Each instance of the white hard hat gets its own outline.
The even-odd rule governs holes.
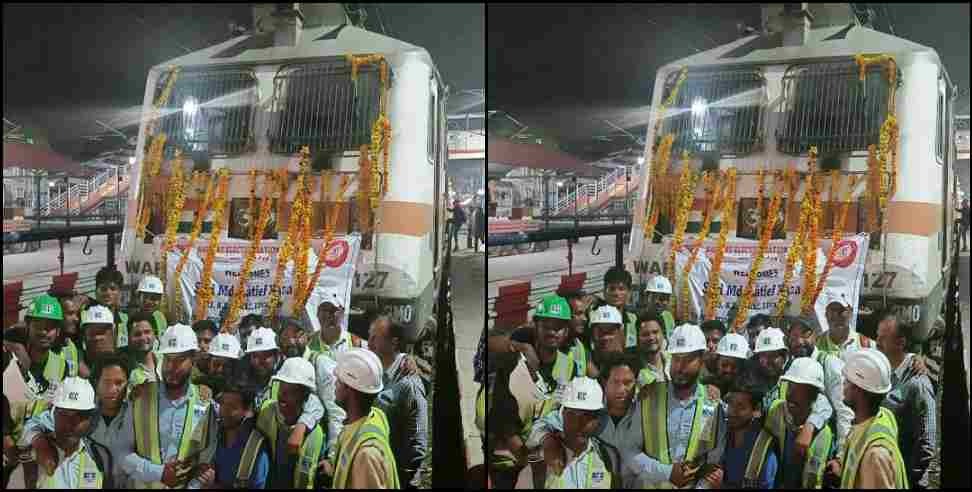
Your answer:
[[[890,363],[886,356],[878,350],[870,348],[862,349],[846,353],[844,357],[845,364],[843,370],[844,378],[859,387],[869,392],[879,394],[887,394],[891,389],[891,368]]]
[[[616,307],[608,305],[603,305],[594,311],[591,315],[590,324],[596,324],[600,323],[607,324],[615,324],[622,325],[623,323],[620,311]]]
[[[672,287],[670,281],[662,275],[658,275],[649,281],[645,293],[651,293],[672,294]]]
[[[782,331],[777,328],[769,327],[760,332],[757,338],[755,345],[754,353],[768,352],[787,349],[785,342],[785,336]]]
[[[89,308],[81,313],[81,326],[92,324],[105,324],[114,325],[114,317],[110,309],[106,306],[101,305],[97,305]]]
[[[240,358],[241,348],[236,336],[226,333],[221,333],[213,338],[210,344],[209,354],[212,356],[218,356],[227,358],[238,359]]]
[[[729,333],[720,340],[717,347],[717,353],[718,355],[742,359],[748,359],[750,350],[748,340],[740,334],[734,333]]]
[[[95,393],[94,389],[88,380],[78,377],[66,377],[59,386],[54,397],[53,404],[55,408],[86,411],[95,409]]]
[[[137,291],[142,292],[156,294],[164,294],[162,280],[155,276],[148,275],[142,278]]]
[[[316,390],[315,370],[312,364],[307,360],[301,357],[292,357],[285,360],[280,370],[270,379],[293,384],[302,385],[312,390]]]
[[[336,293],[332,292],[326,292],[321,298],[320,302],[318,304],[319,308],[321,304],[328,303],[333,305],[339,309],[343,309],[345,307],[343,302],[340,297]]]
[[[337,365],[335,371],[336,375],[342,382],[350,387],[363,393],[372,394],[380,393],[383,388],[382,376],[383,372],[383,367],[376,354],[367,349],[359,348],[352,348],[337,355]]]
[[[706,350],[707,344],[705,336],[699,326],[687,323],[679,326],[674,329],[671,337],[671,342],[668,347],[669,354],[675,354],[688,353]]]
[[[190,326],[178,323],[168,327],[160,339],[160,343],[159,354],[176,354],[185,352],[198,350],[198,344],[196,335]]]
[[[781,379],[789,382],[813,386],[822,391],[824,390],[824,376],[823,367],[815,359],[808,357],[800,357],[793,360],[790,366]]]
[[[833,295],[828,296],[828,300],[826,305],[829,305],[833,303],[839,303],[843,308],[848,308],[852,307],[850,302],[844,293],[841,293],[839,296]]]
[[[588,377],[576,377],[568,383],[562,403],[562,407],[581,410],[599,410],[603,408],[603,395],[602,388],[596,380]]]
[[[252,331],[247,339],[245,353],[249,354],[254,352],[274,350],[278,349],[276,342],[276,334],[270,329],[263,327],[258,327]]]

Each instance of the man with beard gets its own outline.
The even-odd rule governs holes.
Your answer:
[[[639,331],[638,346],[627,350],[628,353],[636,354],[642,366],[637,376],[637,384],[639,388],[655,382],[666,381],[670,378],[670,357],[661,349],[664,342],[664,319],[653,308],[641,313],[638,318]]]
[[[748,369],[750,348],[745,336],[735,333],[731,333],[719,340],[716,352],[716,384],[721,395],[727,394],[736,378],[744,373]]]
[[[26,417],[36,416],[49,407],[48,403],[58,384],[66,377],[70,376],[66,360],[52,350],[53,345],[57,338],[63,322],[63,314],[60,303],[54,298],[45,294],[35,299],[25,318],[28,330],[28,342],[26,350],[30,362],[26,383],[36,399],[29,407]]]
[[[824,370],[824,394],[834,411],[834,421],[832,422],[835,432],[836,449],[841,449],[849,432],[853,418],[853,411],[843,403],[842,395],[843,387],[843,379],[842,375],[843,363],[839,358],[825,353],[819,350],[816,345],[819,326],[814,318],[794,318],[788,328],[789,339],[788,343],[791,356],[791,362],[802,357],[808,357],[818,362]],[[810,444],[808,433],[803,433],[797,441],[797,445],[801,453],[805,451]]]
[[[159,336],[161,331],[168,327],[167,321],[164,315],[159,309],[164,291],[162,280],[155,276],[147,275],[140,282],[136,294],[137,297],[136,302],[137,309],[134,311],[146,314],[152,318],[155,330],[154,335]]]
[[[625,348],[625,340],[622,330],[623,324],[620,311],[612,305],[603,305],[591,313],[591,326],[593,345],[593,349],[588,366],[588,377],[599,377],[599,368],[604,355],[611,352],[621,353]]]
[[[109,308],[115,321],[115,348],[120,349],[128,346],[128,334],[127,330],[128,320],[128,315],[121,310],[121,288],[124,283],[122,274],[112,266],[107,266],[100,269],[96,275],[96,298],[98,303]]]
[[[191,477],[190,473],[197,464],[198,455],[194,453],[199,443],[192,439],[193,434],[208,435],[208,427],[213,417],[212,401],[203,398],[198,387],[189,381],[198,348],[197,336],[188,325],[176,324],[168,328],[162,337],[159,352],[163,356],[161,381],[145,383],[132,399],[132,410],[126,417],[124,443],[125,454],[119,460],[124,472],[133,479],[135,488],[158,488],[162,485],[173,487],[185,486]]]
[[[538,371],[547,390],[547,397],[536,410],[535,418],[539,418],[556,409],[567,384],[575,375],[576,366],[569,355],[559,349],[565,336],[571,319],[570,305],[561,297],[556,295],[547,295],[537,306],[533,320],[533,327],[521,328],[514,332],[510,339],[530,345],[539,362]]]
[[[590,347],[589,335],[586,331],[588,315],[587,311],[591,303],[591,298],[582,288],[558,290],[557,294],[565,299],[571,308],[571,318],[568,328],[567,335],[561,345],[561,350],[566,352],[573,360],[577,367],[576,374],[582,375],[587,373],[587,364]]]
[[[813,433],[808,452],[798,452],[796,441],[804,429],[813,427],[806,424],[813,404],[825,387],[825,376],[823,368],[814,358],[801,357],[794,360],[782,378],[789,386],[785,400],[778,400],[770,407],[763,430],[755,446],[754,454],[758,456],[764,453],[771,445],[780,452],[780,470],[777,475],[777,485],[782,488],[792,489],[797,488],[814,489],[822,487],[824,469],[831,452],[834,436],[829,424]]]
[[[869,338],[850,328],[850,320],[853,315],[852,306],[843,294],[838,298],[832,297],[825,310],[826,319],[829,329],[827,333],[817,339],[816,344],[819,350],[841,359],[846,352],[866,348],[874,348],[874,341]]]
[[[774,447],[766,445],[756,446],[763,424],[763,415],[762,399],[766,389],[761,378],[754,367],[747,366],[735,375],[726,392],[725,401],[728,429],[726,446],[721,465],[724,473],[722,487],[729,489],[745,488],[750,489],[773,489],[778,467],[777,454]],[[734,335],[746,340],[742,335],[730,334],[719,343],[727,342]]]
[[[845,378],[843,393],[844,402],[854,410],[854,421],[847,442],[838,458],[828,463],[828,473],[832,476],[840,477],[840,489],[908,488],[908,472],[898,446],[898,428],[894,414],[881,406],[887,394],[892,388],[891,369],[890,362],[880,351],[872,349],[861,349],[847,354],[846,363],[843,369]]]
[[[353,347],[367,348],[365,343],[363,347],[361,339],[348,331],[341,328],[345,313],[343,302],[335,293],[329,293],[324,295],[317,309],[317,319],[320,325],[320,330],[316,337],[312,333],[310,343],[307,348],[308,352],[324,354],[336,361],[337,354]]]
[[[198,345],[192,371],[191,378],[192,383],[198,385],[203,384],[204,378],[208,377],[209,365],[209,348],[212,340],[220,330],[214,321],[207,319],[195,321],[192,325],[192,329],[196,336]]]
[[[641,417],[641,401],[634,398],[636,386],[636,376],[641,368],[636,355],[628,353],[624,354],[609,353],[605,358],[603,376],[600,381],[605,397],[605,407],[597,411],[598,423],[593,435],[619,453],[619,468],[631,457],[641,452],[644,444]],[[536,422],[527,444],[531,449],[542,445],[544,468],[534,467],[533,476],[542,475],[549,469],[553,475],[560,474],[564,467],[565,461],[564,410],[560,412],[553,412]],[[621,486],[621,475],[616,473],[615,486]]]
[[[85,366],[82,369],[82,359],[80,351],[82,344],[80,326],[80,304],[74,292],[63,291],[49,293],[59,301],[63,315],[63,322],[58,339],[55,344],[55,349],[68,365],[69,375],[87,378],[89,374],[89,368]]]
[[[155,382],[158,378],[158,367],[160,363],[160,359],[154,351],[155,347],[155,333],[154,320],[150,313],[138,312],[129,317],[128,331],[129,335],[129,343],[127,351],[130,358],[131,373],[130,378],[131,388],[136,388],[146,382]]]
[[[305,358],[298,356],[286,359],[277,373],[273,376],[273,380],[279,384],[277,398],[267,401],[259,411],[256,427],[267,437],[267,442],[270,450],[271,464],[269,488],[279,489],[283,488],[310,489],[321,483],[317,480],[319,466],[325,457],[326,436],[323,428],[315,425],[309,432],[299,431],[300,440],[294,450],[289,436],[294,436],[297,427],[303,425],[298,422],[302,409],[315,389],[315,369]]]
[[[240,345],[235,336],[228,333],[221,333],[212,339],[210,346],[209,368],[207,382],[212,389],[214,394],[220,393],[225,385],[237,374],[237,364],[241,355],[241,350]]]
[[[77,377],[68,377],[58,389],[54,401],[53,421],[55,430],[52,436],[42,438],[44,442],[53,441],[54,447],[52,453],[56,455],[58,464],[54,468],[41,467],[36,488],[51,489],[112,488],[112,454],[103,446],[96,444],[86,437],[91,426],[95,411],[95,399],[94,390],[87,380]]]
[[[785,336],[782,331],[776,328],[771,327],[761,331],[754,349],[754,355],[760,371],[766,379],[770,389],[764,397],[763,408],[770,409],[776,400],[786,400],[789,383],[781,378],[788,364],[789,351],[786,345]],[[834,410],[825,395],[819,394],[814,402],[811,415],[807,420],[808,425],[804,425],[796,439],[797,451],[803,453],[808,449],[814,432],[822,430],[834,414]]]
[[[272,378],[283,362],[278,349],[274,332],[267,328],[259,327],[251,333],[247,343],[244,367],[247,379],[253,383],[257,393],[255,404],[257,411],[268,405],[269,401],[278,399],[280,383]],[[318,396],[312,391],[304,403],[303,411],[288,440],[288,451],[292,454],[296,454],[299,450],[305,434],[308,429],[313,429],[324,416],[324,408]],[[299,348],[293,347],[291,353],[297,352]]]
[[[630,298],[632,282],[631,274],[622,268],[616,266],[610,268],[605,274],[603,279],[604,291],[604,302],[599,304],[606,304],[615,308],[620,312],[624,330],[623,337],[623,348],[633,347],[637,345],[638,330],[637,325],[637,315],[633,312],[629,312],[626,308]]]
[[[217,488],[262,489],[266,488],[270,465],[267,438],[256,427],[252,416],[257,413],[254,406],[255,394],[246,381],[232,380],[224,387],[219,396],[219,433],[216,438],[218,442],[213,461],[214,474],[208,476],[213,478],[213,483],[203,480],[202,487],[207,488]]]
[[[703,355],[706,349],[706,340],[699,325],[684,324],[674,330],[669,348],[671,356],[671,380],[645,386],[639,395],[641,399],[644,442],[644,452],[633,457],[625,466],[625,473],[642,488],[699,486],[714,487],[721,481],[721,472],[718,467],[721,462],[726,440],[725,411],[719,401],[709,398],[705,389],[699,380]]]
[[[662,275],[657,275],[649,282],[645,292],[645,300],[643,304],[647,308],[653,309],[660,314],[664,321],[663,328],[664,326],[666,341],[670,336],[675,327],[675,322],[674,317],[669,310],[671,297],[673,292],[670,281]]]
[[[97,405],[93,413],[87,436],[92,442],[111,451],[111,464],[105,463],[110,470],[113,484],[118,488],[124,488],[128,486],[119,461],[124,452],[121,440],[126,415],[130,407],[126,397],[129,369],[128,358],[121,354],[106,354],[96,362],[93,375]],[[37,456],[37,462],[48,474],[52,474],[61,461],[56,445],[54,434],[57,428],[55,413],[49,410],[39,416],[28,421],[24,428],[23,443],[33,447]]]

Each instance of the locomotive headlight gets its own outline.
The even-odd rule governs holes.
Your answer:
[[[692,106],[692,110],[693,116],[698,118],[703,116],[707,110],[707,103],[704,98],[696,98],[693,102]]]
[[[196,113],[198,109],[198,105],[195,98],[190,97],[185,100],[183,106],[183,111],[184,115],[188,117],[192,117]]]
[[[477,195],[479,196],[483,196],[485,193],[484,189],[480,189],[477,191]]]

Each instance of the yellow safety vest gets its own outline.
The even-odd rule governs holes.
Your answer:
[[[576,366],[576,375],[584,376],[587,374],[588,350],[580,338],[575,338],[574,343],[569,349],[568,354],[573,360]]]
[[[351,333],[347,331],[342,331],[337,341],[331,346],[322,344],[319,334],[315,334],[314,338],[308,345],[305,350],[304,357],[309,361],[314,362],[311,356],[312,353],[322,354],[331,358],[332,360],[336,360],[336,355],[333,350],[333,347],[343,340],[349,348],[355,346],[354,342],[357,337],[353,337]]]
[[[846,444],[842,461],[843,471],[840,488],[845,489],[854,488],[862,459],[868,448],[875,444],[880,443],[892,451],[895,463],[895,488],[904,489],[909,489],[906,469],[897,443],[898,427],[894,414],[887,409],[882,407],[864,432],[858,433],[852,440],[849,436]]]
[[[117,314],[119,318],[119,321],[116,326],[116,348],[120,349],[128,346],[128,331],[127,327],[129,318],[128,315],[120,310],[118,310]]]
[[[59,384],[64,379],[67,368],[67,363],[64,358],[52,351],[48,350],[47,357],[43,373],[44,377],[51,386]],[[50,406],[50,402],[46,399],[44,395],[37,395],[37,399],[29,405],[27,414],[25,416],[25,420],[39,415]]]
[[[265,440],[262,434],[255,429],[251,429],[250,434],[245,444],[237,470],[235,488],[249,488],[249,484],[250,478],[261,448]]]
[[[271,380],[269,384],[269,396],[261,402],[258,406],[258,412],[259,412],[268,407],[275,401],[278,399],[279,391],[279,380]]]
[[[639,328],[638,330],[637,316],[632,313],[626,313],[625,334],[625,348],[628,348],[637,346]]]
[[[103,485],[103,474],[98,468],[94,460],[88,457],[88,448],[80,450],[81,455],[79,459],[80,466],[76,469],[76,480],[80,489],[101,489]],[[44,467],[38,467],[38,471],[39,475],[37,483],[37,489],[62,489],[71,484],[64,484],[58,483],[55,477],[57,474],[56,468],[53,475],[47,475]]]
[[[596,444],[588,454],[585,460],[587,472],[585,482],[578,488],[586,490],[593,490],[593,478],[596,472],[605,481],[610,485],[611,481],[611,474],[603,460],[598,454]],[[560,475],[556,476],[551,474],[547,476],[544,489],[555,489],[576,488],[574,487],[569,487],[564,478],[565,473],[562,471]]]
[[[134,434],[137,454],[157,465],[162,465],[159,424],[159,410],[158,406],[159,390],[159,382],[146,383],[146,387],[140,398],[133,399]],[[192,418],[197,404],[200,400],[198,388],[194,385],[190,384],[188,391],[189,397],[178,454],[178,459],[182,460],[205,445],[208,440],[209,424],[210,417],[206,416],[200,423],[201,427],[198,431],[194,427]],[[161,482],[155,482],[147,483],[135,480],[136,488],[159,489],[165,488]],[[207,411],[212,411],[212,407],[207,405]],[[199,432],[197,438],[193,438],[195,432]]]
[[[744,476],[747,480],[758,480],[762,473],[762,469],[769,447],[774,441],[778,443],[777,449],[782,449],[786,437],[785,408],[785,400],[776,400],[771,407],[764,422],[764,427],[760,432],[754,445]],[[801,483],[804,488],[813,489],[822,487],[823,474],[833,439],[833,433],[829,426],[825,426],[813,437],[804,465]]]
[[[558,350],[552,373],[553,377],[556,383],[556,387],[551,388],[552,393],[548,393],[548,398],[536,404],[534,415],[535,419],[541,418],[547,414],[557,409],[559,406],[563,391],[565,391],[567,385],[574,376],[574,372],[576,368],[572,354],[566,355]]]
[[[378,407],[372,407],[371,412],[357,427],[347,441],[342,440],[338,450],[333,486],[334,489],[343,489],[347,488],[353,460],[360,449],[366,442],[372,441],[376,444],[384,456],[385,473],[392,489],[401,489],[398,479],[396,462],[388,441],[389,437],[389,428],[386,416]],[[343,432],[347,432],[347,426]]]
[[[642,368],[639,372],[637,380],[637,387],[639,388],[645,385],[652,384],[656,382],[666,382],[667,379],[659,381],[655,372],[647,366]],[[661,352],[661,356],[663,364],[662,372],[667,367],[669,367],[670,361],[670,356],[665,352]]]
[[[646,455],[663,464],[672,464],[668,439],[667,419],[669,414],[668,401],[669,382],[648,385],[650,389],[646,399],[642,401],[642,421]],[[717,426],[721,424],[722,414],[719,402],[710,400],[703,385],[697,383],[696,394],[697,401],[687,450],[683,462],[692,462],[717,446]],[[674,488],[668,481],[658,485],[662,488]],[[711,412],[704,412],[702,408],[710,408]]]
[[[67,365],[68,375],[72,377],[78,376],[80,361],[80,355],[76,344],[71,339],[67,338],[65,344],[60,353],[60,356],[65,359]]]
[[[295,489],[313,489],[318,465],[323,446],[326,436],[322,426],[318,425],[305,437],[300,449],[298,462],[294,472],[293,483]],[[270,400],[259,412],[257,419],[257,428],[264,433],[269,441],[271,453],[275,460],[279,426],[277,419],[277,400]]]
[[[673,316],[671,312],[667,310],[662,312],[662,317],[665,324],[664,328],[666,340],[670,339],[672,331],[674,330],[675,325],[675,321]]]
[[[162,312],[158,310],[153,312],[153,316],[155,321],[155,333],[157,338],[161,336],[167,328],[167,322],[166,318]]]

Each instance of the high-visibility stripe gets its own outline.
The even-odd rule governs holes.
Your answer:
[[[322,426],[317,426],[310,434],[306,435],[300,449],[298,461],[294,471],[293,483],[295,488],[312,490],[322,446],[326,439],[326,434]],[[276,400],[269,400],[267,404],[260,410],[257,419],[257,428],[264,433],[269,441],[271,452],[276,457],[279,426],[277,420],[278,405]]]
[[[374,406],[368,416],[347,443],[339,448],[338,452],[333,485],[333,489],[343,489],[347,488],[351,465],[357,452],[366,442],[373,441],[385,457],[384,461],[386,474],[390,482],[390,489],[400,489],[394,455],[391,451],[388,441],[389,433],[387,419],[383,411]]]
[[[136,452],[142,457],[158,465],[162,464],[160,441],[158,400],[159,396],[159,382],[149,382],[140,398],[135,399],[133,403],[133,411]],[[192,423],[192,419],[198,400],[198,390],[195,386],[190,384],[188,391],[189,395],[178,454],[178,459],[185,459],[192,450],[194,427]],[[196,445],[204,445],[208,431],[209,418],[204,418],[200,425],[206,426],[200,429],[201,433],[204,437],[198,441]],[[144,483],[136,480],[137,488],[159,489],[163,487],[161,482]]]
[[[867,449],[879,442],[892,452],[895,462],[895,488],[908,489],[908,481],[906,469],[897,442],[898,427],[894,415],[883,406],[865,431],[856,435],[853,440],[849,439],[846,445],[843,458],[843,471],[840,488],[846,489],[853,488],[856,483],[861,461]]]
[[[660,382],[652,384],[647,400],[642,402],[642,413],[643,433],[646,455],[664,464],[672,464],[669,446],[667,422],[668,416],[668,400],[669,382]],[[696,388],[696,408],[694,413],[687,451],[683,461],[688,462],[693,461],[699,456],[709,451],[715,444],[717,432],[716,426],[721,424],[716,420],[721,418],[720,412],[713,412],[708,416],[704,416],[703,407],[709,406],[718,411],[718,405],[708,400],[704,386],[697,383]],[[656,485],[666,488],[672,487],[669,481]],[[706,446],[701,446],[704,431],[708,433],[705,437]]]
[[[163,334],[167,328],[167,321],[164,315],[161,311],[155,310],[153,315],[155,322],[155,334],[157,338]]]
[[[576,369],[573,359],[573,354],[566,355],[558,350],[552,373],[553,377],[555,381],[554,394],[548,395],[549,399],[537,402],[537,411],[534,418],[540,418],[557,409],[560,403],[559,398],[561,393],[573,377]]]
[[[88,454],[89,450],[86,448],[80,451],[79,465],[76,471],[76,478],[79,488],[86,488],[101,489],[103,485],[103,473],[98,468],[94,460],[88,458]],[[56,469],[54,474],[50,475],[46,475],[44,467],[39,467],[39,473],[41,477],[38,481],[38,489],[64,489],[68,484],[59,484],[55,478],[57,476]],[[88,474],[93,474],[93,482],[89,485],[86,484]]]
[[[67,367],[67,363],[65,359],[59,355],[49,350],[43,373],[44,377],[50,386],[56,385],[63,381]],[[25,416],[25,420],[39,415],[45,411],[50,406],[50,402],[42,395],[38,395],[36,400],[31,403],[28,411]]]
[[[236,478],[238,482],[244,482],[248,483],[257,459],[261,447],[264,441],[263,435],[255,429],[252,429],[245,445],[241,458],[240,463],[237,469]]]

